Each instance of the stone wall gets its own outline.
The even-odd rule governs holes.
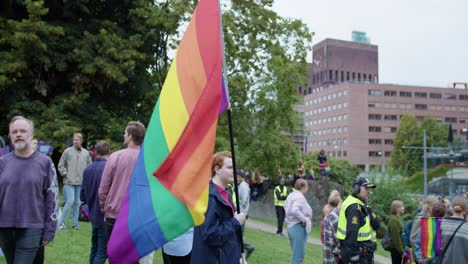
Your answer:
[[[306,193],[306,198],[313,210],[313,222],[315,226],[321,223],[322,211],[323,206],[327,203],[328,197],[330,191],[335,189],[343,193],[343,189],[338,185],[334,183],[330,182],[325,182],[308,180],[309,186],[309,190],[307,194]],[[276,220],[276,215],[274,205],[274,198],[273,196],[274,186],[267,183],[265,183],[271,187],[265,190],[264,194],[255,201],[250,201],[249,215],[253,217]],[[291,190],[291,185],[287,187]]]

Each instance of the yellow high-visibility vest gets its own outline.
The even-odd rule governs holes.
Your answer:
[[[343,240],[346,238],[347,220],[345,213],[348,207],[353,204],[357,204],[361,206],[362,210],[365,210],[365,207],[362,201],[350,195],[343,203],[340,212],[338,223],[338,227],[336,235],[337,239]],[[372,239],[372,228],[371,228],[369,216],[365,216],[365,223],[358,231],[358,236],[357,241],[368,241]]]
[[[274,205],[277,206],[284,206],[285,202],[285,200],[278,200],[277,196],[276,195],[276,191],[278,190],[280,192],[281,196],[285,196],[285,198],[288,194],[288,191],[286,186],[283,186],[283,191],[281,191],[279,184],[274,190],[273,194],[274,196]]]

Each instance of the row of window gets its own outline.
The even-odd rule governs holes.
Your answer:
[[[468,107],[460,106],[452,106],[425,104],[416,104],[402,103],[398,104],[394,103],[383,103],[373,102],[368,104],[368,108],[377,109],[404,109],[408,110],[414,108],[420,110],[432,110],[437,111],[464,112],[468,112]]]
[[[306,101],[306,105],[311,105],[323,102],[325,102],[328,100],[332,100],[343,96],[347,96],[348,92],[347,90],[343,90],[336,93],[326,95],[316,98],[315,98],[312,100],[308,100]]]
[[[418,92],[414,92],[414,97],[417,98],[426,98],[435,99],[456,100],[457,98],[456,94],[446,93],[436,93]],[[413,93],[409,91],[398,91],[400,92],[393,90],[384,90],[383,95],[389,97],[397,97],[395,96],[404,97],[413,97]],[[371,96],[382,96],[382,90],[376,89],[369,89],[368,91],[368,95]],[[459,95],[458,98],[460,100],[468,100],[468,95]]]
[[[391,121],[395,121],[398,120],[398,116],[396,115],[390,115],[374,114],[369,114],[368,117],[369,120],[382,120],[382,116],[383,118],[383,120]]]
[[[348,132],[348,128],[347,126],[343,126],[343,127],[330,128],[326,129],[315,130],[311,131],[312,136],[333,135],[331,134],[342,133],[346,133]]]
[[[369,141],[369,145],[382,145],[382,143],[383,141],[385,145],[393,145],[393,139],[383,139],[385,140],[379,139],[374,139],[370,138]]]
[[[340,115],[326,118],[319,119],[315,119],[311,121],[306,121],[305,123],[305,127],[309,127],[314,125],[330,123],[339,121],[343,120],[347,120],[347,114],[342,114],[344,115]]]
[[[348,103],[345,103],[341,104],[341,103],[339,104],[326,106],[324,107],[316,108],[313,110],[307,111],[305,112],[305,116],[310,116],[323,113],[329,112],[337,110],[345,109],[348,107]]]
[[[320,84],[324,82],[338,82],[353,81],[362,82],[377,83],[377,75],[373,75],[369,73],[360,73],[345,71],[332,70],[328,70],[328,76],[326,71],[318,72],[312,75],[312,85],[316,85]]]
[[[344,145],[343,146],[347,145],[347,139],[334,139],[332,140],[314,141],[309,142],[309,147],[315,148],[318,147],[325,147],[330,146],[338,148],[338,146]]]
[[[383,127],[383,128],[379,126],[369,126],[368,129],[369,132],[377,132],[392,133],[396,133],[396,132],[398,128],[396,127]]]
[[[396,121],[400,120],[403,116],[403,115],[398,116],[396,115],[391,115],[373,114],[369,114],[368,116],[368,120],[381,120],[392,121]],[[453,123],[457,123],[458,121],[457,117],[447,117],[443,118],[439,117],[434,117],[434,119],[438,122]],[[418,121],[422,121],[424,118],[424,116],[416,116],[416,117]],[[460,119],[460,123],[464,123],[467,121],[464,119]]]
[[[383,154],[386,157],[390,157],[391,155],[391,151],[384,151],[386,152],[378,151],[369,151],[369,157],[382,157]]]

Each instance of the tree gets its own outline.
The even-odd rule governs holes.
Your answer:
[[[228,5],[223,6],[223,26],[226,49],[227,75],[231,106],[233,110],[234,128],[238,149],[241,154],[241,166],[255,168],[263,175],[275,175],[277,164],[296,164],[299,153],[298,148],[285,137],[283,131],[294,132],[296,124],[295,113],[293,107],[298,100],[296,91],[298,87],[304,87],[307,79],[307,71],[305,59],[312,35],[304,24],[300,21],[283,18],[271,10],[273,1],[269,0],[255,1],[245,1],[235,0]],[[219,123],[217,149],[230,149],[227,144],[228,132],[225,120],[222,116]]]
[[[422,169],[423,155],[423,130],[426,130],[426,141],[427,147],[443,147],[447,145],[448,126],[444,124],[438,124],[436,120],[430,116],[425,116],[419,126],[415,117],[410,114],[405,114],[400,121],[400,126],[394,139],[393,145],[394,149],[391,155],[390,164],[402,173],[402,175],[410,176]],[[403,146],[412,147],[418,147],[421,149],[402,148]]]
[[[0,22],[0,117],[0,130],[6,131],[8,121],[11,116],[18,114],[26,115],[36,121],[38,136],[58,146],[65,145],[65,139],[71,137],[71,132],[79,130],[92,139],[108,138],[121,142],[123,126],[130,120],[148,120],[165,76],[168,63],[167,51],[178,31],[179,25],[187,20],[187,13],[193,9],[193,4],[185,1],[152,1],[148,0],[98,1],[73,0],[67,1],[49,0],[43,1],[24,0],[2,2]]]

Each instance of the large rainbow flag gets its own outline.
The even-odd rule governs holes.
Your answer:
[[[186,31],[180,43],[165,81],[163,88],[152,115],[129,186],[128,194],[123,202],[108,245],[108,254],[112,263],[132,263],[187,231],[190,227],[202,224],[207,207],[210,171],[216,134],[218,116],[225,110],[228,104],[228,95],[222,79],[223,60],[219,0],[201,0],[196,8]]]
[[[440,227],[441,227],[442,218],[430,217],[421,217],[420,225],[421,237],[421,244],[422,256],[425,258],[433,258],[438,255],[441,249],[442,239]]]

